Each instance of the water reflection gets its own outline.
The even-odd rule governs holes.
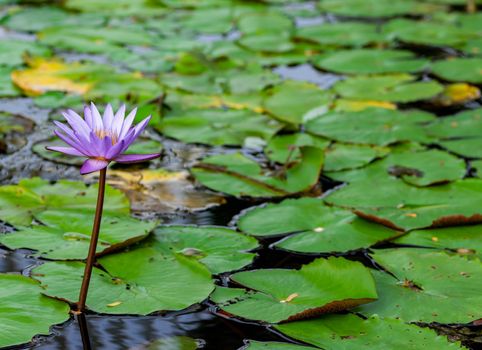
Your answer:
[[[280,66],[274,69],[273,71],[281,76],[282,78],[309,82],[313,83],[317,85],[323,89],[327,89],[331,87],[336,82],[342,78],[336,74],[323,73],[317,70],[309,64],[302,64],[295,66]]]
[[[39,262],[32,258],[28,258],[23,252],[19,250],[15,251],[10,251],[0,248],[0,273],[20,273],[29,267],[34,265]]]
[[[85,318],[88,325],[90,342],[92,349],[103,350],[149,349],[149,344],[157,340],[179,336],[186,336],[198,340],[198,344],[204,344],[199,348],[216,350],[225,349],[237,349],[243,346],[244,339],[253,338],[267,341],[272,340],[283,341],[279,337],[264,327],[236,322],[219,317],[204,309],[181,313],[173,313],[163,316],[147,316],[143,317],[127,316],[109,316],[89,315]],[[34,345],[23,349],[60,350],[76,350],[83,349],[83,341],[77,320],[72,320],[62,326],[54,327],[55,335],[50,337],[37,338]]]

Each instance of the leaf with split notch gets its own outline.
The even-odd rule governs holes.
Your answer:
[[[377,250],[373,256],[376,262],[392,273],[395,277],[380,271],[373,271],[375,278],[379,295],[379,299],[371,304],[362,306],[355,310],[367,316],[377,314],[382,317],[393,317],[400,318],[407,322],[467,323],[479,318],[482,312],[482,297],[480,293],[482,286],[482,279],[479,278],[482,272],[482,264],[479,259],[469,260],[464,257],[453,255],[431,249],[401,248],[393,249]]]
[[[424,70],[429,64],[428,60],[416,58],[411,51],[397,50],[367,49],[354,49],[352,50],[342,50],[324,54],[315,58],[313,63],[320,68],[329,71],[346,74],[374,74],[397,73],[412,73]]]
[[[69,210],[57,211],[47,210],[35,215],[36,219],[42,222],[46,226],[38,225],[23,227],[16,231],[0,237],[0,243],[12,249],[26,248],[38,251],[35,255],[45,258],[56,260],[82,260],[86,258],[90,242],[92,227],[93,216],[91,211],[75,211]],[[148,222],[135,219],[127,215],[121,216],[116,216],[109,214],[104,214],[102,219],[99,240],[97,247],[97,254],[104,254],[121,249],[145,238],[158,223],[154,221]]]
[[[206,265],[213,274],[217,274],[228,271],[237,270],[251,263],[256,254],[248,252],[258,247],[258,243],[256,239],[238,233],[234,230],[222,227],[208,226],[160,226],[154,232],[152,238],[146,241],[143,245],[152,247],[164,254],[179,254],[191,257]]]
[[[213,156],[204,159],[203,162],[191,168],[191,172],[199,182],[209,188],[236,196],[267,197],[278,197],[301,192],[307,191],[317,184],[323,163],[323,151],[314,147],[302,147],[301,152],[302,156],[300,161],[295,163],[291,168],[280,168],[280,174],[270,174],[263,170],[258,163],[239,153]]]
[[[50,334],[50,325],[61,323],[69,319],[69,307],[66,303],[48,298],[42,294],[42,290],[37,282],[27,277],[15,274],[0,274],[0,323],[2,326],[0,330],[0,347],[7,347],[29,342],[34,335],[41,334]]]
[[[434,120],[435,116],[426,112],[416,110],[408,111],[400,111],[377,108],[369,108],[362,111],[354,112],[329,112],[315,119],[311,120],[306,123],[306,129],[309,133],[335,140],[340,142],[370,144],[383,146],[402,141],[430,142],[432,138],[428,136],[422,127],[424,124]],[[350,124],[350,128],[346,127]]]
[[[482,257],[482,225],[471,225],[469,226],[462,226],[443,228],[439,228],[420,230],[414,230],[403,236],[394,240],[394,243],[411,245],[423,247],[430,247],[440,249],[449,249],[461,255],[465,255],[468,257],[477,256],[480,260]]]
[[[21,225],[26,226],[30,224],[34,215],[48,209],[54,209],[91,210],[93,213],[97,196],[97,185],[87,187],[83,182],[79,182],[62,180],[54,184],[50,184],[48,181],[37,178],[21,180],[18,185],[10,185],[0,186],[0,219],[14,225]],[[104,206],[105,213],[121,214],[125,214],[129,213],[129,203],[126,197],[119,191],[107,185],[106,190],[106,198]]]
[[[164,118],[158,128],[166,135],[183,141],[189,143],[202,143],[212,145],[243,145],[247,137],[255,137],[264,140],[269,140],[278,130],[282,128],[282,124],[264,115],[247,110],[204,109],[194,109],[192,110],[186,110]]]
[[[164,255],[152,248],[137,248],[130,251],[106,256],[99,259],[99,263],[107,272],[94,268],[86,305],[88,309],[99,313],[116,314],[140,314],[144,315],[163,310],[180,310],[205,299],[214,288],[209,271],[201,263],[182,256]],[[50,262],[35,268],[32,272],[32,276],[40,281],[46,295],[76,303],[85,265],[80,262]]]
[[[406,103],[429,99],[434,97],[443,91],[443,86],[435,81],[415,81],[416,77],[406,74],[398,74],[396,75],[366,76],[356,76],[337,82],[334,86],[335,91],[344,98],[359,100],[373,100],[402,103]]]
[[[333,97],[332,93],[328,92],[317,87],[316,85],[304,82],[292,81],[285,81],[283,84],[276,86],[267,92],[267,96],[264,102],[264,109],[274,117],[284,122],[297,125],[302,123],[326,112]]]
[[[270,160],[282,164],[295,160],[299,160],[301,155],[300,151],[300,147],[307,146],[318,147],[316,148],[324,149],[329,145],[330,141],[321,137],[305,133],[295,133],[297,134],[282,135],[278,135],[272,138],[263,151]]]
[[[271,204],[250,210],[240,217],[237,223],[238,228],[244,232],[257,237],[274,236],[297,233],[273,244],[278,248],[303,253],[313,253],[340,252],[366,248],[377,243],[388,240],[399,234],[398,232],[357,217],[350,211],[326,206],[321,199],[311,198],[302,198],[300,199],[288,199],[278,204]]]
[[[396,229],[408,230],[433,227],[440,227],[478,223],[482,222],[482,216],[479,203],[482,199],[482,180],[476,179],[458,180],[448,184],[421,188],[414,187],[394,179],[377,179],[376,186],[384,191],[370,191],[370,197],[366,195],[368,189],[373,187],[372,179],[352,183],[334,192],[325,198],[326,203],[355,209],[355,213],[362,217]]]
[[[316,316],[321,314],[343,310],[377,299],[374,282],[369,270],[360,263],[347,260],[343,258],[331,257],[327,259],[318,259],[298,270],[278,269],[266,269],[240,272],[231,276],[231,280],[246,287],[251,289],[249,290],[218,287],[210,297],[223,311],[245,319],[255,320],[275,323]]]
[[[346,169],[354,169],[363,167],[377,158],[382,158],[390,152],[390,149],[386,147],[382,147],[366,145],[348,144],[338,143],[334,143],[325,149],[325,162],[324,171],[338,171]]]
[[[345,171],[334,172],[327,175],[337,180],[350,182],[363,181],[393,177],[399,178],[409,184],[422,187],[462,179],[466,173],[466,166],[464,161],[446,152],[434,149],[426,150],[422,148],[420,150],[412,149],[399,150],[395,149],[391,154],[384,158],[376,161],[362,168]]]
[[[451,343],[445,336],[440,336],[433,330],[406,323],[402,320],[375,316],[365,319],[352,314],[340,315],[327,315],[315,320],[308,320],[289,323],[275,326],[277,330],[293,338],[326,350],[353,350],[368,349],[375,350],[398,349],[425,350],[466,349],[458,343]]]

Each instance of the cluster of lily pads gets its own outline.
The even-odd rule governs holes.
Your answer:
[[[311,2],[287,0],[165,0],[159,1],[65,0],[63,7],[23,5],[21,1],[5,1],[0,23],[6,33],[0,41],[0,97],[29,97],[38,108],[48,109],[53,120],[67,107],[80,110],[85,101],[122,103],[139,106],[138,119],[153,114],[150,126],[166,139],[207,147],[209,152],[187,165],[191,176],[213,203],[235,197],[253,206],[236,217],[231,227],[164,225],[158,220],[143,220],[130,216],[131,209],[155,215],[165,211],[152,184],[174,175],[161,169],[124,169],[110,173],[103,219],[87,307],[90,311],[105,314],[145,315],[158,312],[184,309],[196,303],[214,305],[222,316],[258,322],[304,344],[250,341],[246,349],[398,349],[464,349],[428,327],[434,324],[469,324],[482,318],[482,252],[482,110],[479,106],[482,81],[482,13],[464,13],[466,0],[323,0]],[[23,274],[0,274],[0,347],[28,342],[36,334],[49,334],[49,327],[69,319],[70,304],[77,301],[89,241],[97,187],[66,179],[53,183],[36,177],[0,187],[0,220],[12,228],[10,233],[0,236],[0,244],[10,249],[30,249],[40,264]],[[4,112],[0,116],[0,153],[13,153],[26,144],[14,136],[30,134],[35,127],[31,120]],[[299,268],[253,268],[259,251],[268,245],[270,249],[313,258]],[[43,161],[78,166],[77,160],[43,150],[53,141],[46,139],[31,147]],[[129,150],[133,153],[157,153],[163,146],[158,139],[143,138]],[[351,253],[362,251],[367,259],[362,262]]]

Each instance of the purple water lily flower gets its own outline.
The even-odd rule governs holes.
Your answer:
[[[135,126],[132,125],[137,109],[132,110],[125,118],[125,105],[121,106],[115,115],[110,103],[106,107],[102,118],[96,106],[92,102],[91,105],[84,107],[84,119],[72,110],[62,113],[70,127],[58,121],[53,121],[59,129],[54,131],[56,135],[71,147],[46,147],[48,150],[55,151],[70,155],[84,157],[88,158],[81,167],[80,174],[86,174],[106,168],[111,161],[122,163],[135,163],[150,160],[159,157],[161,153],[149,154],[123,154],[139,135],[144,131],[151,117],[149,116]]]

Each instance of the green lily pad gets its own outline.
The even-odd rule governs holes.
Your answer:
[[[429,99],[441,93],[444,89],[442,85],[435,81],[414,81],[416,77],[406,74],[399,74],[395,75],[369,76],[356,76],[336,83],[333,88],[341,96],[348,99],[385,101],[392,102],[403,103],[416,102],[414,101]]]
[[[392,176],[401,179],[407,183],[417,186],[428,186],[462,179],[466,173],[466,166],[464,161],[446,152],[434,149],[430,150],[416,150],[410,149],[405,151],[395,151],[385,158],[374,162],[363,168],[339,172],[335,172],[326,174],[337,180],[350,182],[361,181],[367,181],[371,179],[380,179]]]
[[[317,87],[316,85],[304,82],[292,81],[285,81],[284,83],[275,87],[266,93],[268,94],[264,102],[264,106],[265,110],[276,118],[284,122],[297,125],[302,123],[326,112],[329,107],[330,102],[333,97],[331,93]]]
[[[434,74],[443,79],[450,81],[457,81],[478,84],[482,83],[482,58],[453,58],[442,61],[436,61],[432,66],[432,70]]]
[[[0,187],[0,219],[14,225],[19,225],[26,226],[31,223],[34,215],[46,210],[58,209],[85,210],[90,210],[94,212],[97,195],[97,185],[87,187],[83,182],[78,182],[61,180],[54,184],[50,184],[48,181],[37,178],[21,180],[18,185],[6,185]],[[126,197],[118,190],[106,185],[106,191],[104,207],[104,213],[119,214],[124,214],[129,213],[129,203]]]
[[[406,42],[424,45],[439,46],[460,46],[472,38],[476,37],[476,34],[472,30],[442,23],[423,21],[419,21],[404,19],[396,19],[389,22],[383,26],[383,33],[387,35],[390,39],[397,39]]]
[[[458,138],[473,138],[480,137],[480,130],[482,127],[482,108],[477,108],[479,109],[467,110],[454,115],[442,118],[438,118],[426,126],[427,132],[431,136],[443,139]]]
[[[315,119],[309,121],[306,125],[306,130],[313,134],[342,142],[369,144],[384,146],[393,143],[403,141],[430,142],[431,139],[422,128],[423,124],[427,123],[436,119],[433,115],[426,112],[414,110],[410,111],[400,111],[377,108],[369,108],[362,111],[356,112],[329,112]],[[350,124],[350,128],[346,127]]]
[[[242,46],[250,50],[258,52],[277,53],[282,53],[292,51],[295,47],[294,43],[291,41],[291,37],[286,33],[280,32],[282,33],[270,33],[254,35],[246,35],[240,38],[237,42]]]
[[[330,141],[323,138],[305,133],[294,133],[296,134],[282,135],[278,135],[272,138],[264,149],[264,152],[270,160],[283,164],[293,160],[297,160],[301,157],[300,147],[307,146],[318,147],[316,148],[324,149],[329,145]]]
[[[135,1],[127,0],[66,0],[64,6],[69,9],[89,13],[94,13],[109,16],[115,16],[124,17],[133,16],[150,17],[164,15],[166,12],[166,7],[159,3],[146,0]],[[179,3],[181,0],[175,0]],[[162,1],[166,2],[167,0]]]
[[[397,73],[410,73],[422,71],[428,66],[428,60],[416,58],[411,51],[397,50],[367,49],[354,49],[352,50],[342,50],[329,53],[319,56],[314,59],[314,64],[324,70],[347,74],[374,74]]]
[[[163,337],[150,342],[142,347],[141,349],[146,350],[194,350],[199,349],[198,345],[198,341],[192,338],[185,336],[170,336],[166,337]]]
[[[89,248],[92,229],[93,217],[92,212],[72,211],[62,210],[64,211],[45,211],[35,215],[36,219],[42,222],[46,226],[34,225],[30,227],[25,227],[6,235],[0,236],[0,243],[12,249],[25,248],[37,251],[35,255],[45,258],[56,260],[68,260],[85,259]],[[97,249],[97,254],[106,254],[120,249],[143,239],[153,230],[157,223],[153,221],[149,222],[136,219],[126,216],[115,216],[107,214],[103,215]]]
[[[172,137],[188,143],[202,143],[212,145],[243,145],[247,138],[258,138],[262,140],[269,140],[282,126],[282,124],[266,116],[248,110],[200,109],[182,111],[180,114],[164,118],[159,128],[166,136]]]
[[[69,319],[69,307],[66,303],[48,298],[42,294],[42,290],[37,282],[27,277],[13,274],[0,274],[0,322],[2,326],[0,330],[0,347],[4,347],[16,345],[29,342],[34,335],[39,334],[49,334],[50,325],[61,323]]]
[[[21,95],[21,90],[16,87],[11,78],[12,68],[10,67],[0,67],[0,96],[3,97],[15,97]]]
[[[2,24],[11,29],[18,31],[26,31],[35,32],[50,27],[64,25],[70,25],[77,26],[80,30],[87,22],[89,26],[101,26],[105,21],[106,18],[96,13],[83,14],[85,13],[73,14],[74,13],[64,11],[57,7],[46,7],[26,7],[15,12],[2,19]]]
[[[294,27],[293,21],[287,16],[278,12],[261,12],[257,13],[249,13],[242,16],[238,21],[237,26],[240,32],[247,35],[256,35],[270,33],[277,33],[284,32],[289,33]]]
[[[472,225],[470,226],[465,226],[442,228],[419,230],[415,230],[395,240],[395,243],[411,245],[423,247],[429,247],[441,249],[450,249],[461,255],[476,256],[480,259],[482,258],[482,225]]]
[[[366,23],[353,22],[325,23],[319,25],[309,26],[298,28],[295,36],[300,39],[307,40],[323,45],[348,46],[363,46],[372,43],[376,43],[384,41],[383,37],[378,33],[376,25]]]
[[[482,196],[482,181],[478,179],[471,179],[459,180],[443,185],[419,188],[406,184],[402,181],[383,179],[377,179],[377,187],[384,191],[372,191],[368,197],[365,192],[373,185],[373,180],[354,182],[336,191],[325,197],[325,201],[331,204],[344,207],[354,208],[357,215],[383,224],[396,229],[410,230],[420,228],[441,227],[477,223],[482,222],[479,203]]]
[[[4,40],[0,41],[0,65],[5,66],[16,66],[20,65],[24,63],[24,57],[29,56],[42,56],[47,57],[51,55],[51,51],[47,48],[35,42],[24,41],[18,40],[11,40]]]
[[[331,257],[327,259],[318,259],[298,270],[278,269],[269,269],[255,270],[237,273],[231,276],[231,280],[246,287],[250,288],[250,290],[217,287],[211,298],[225,312],[247,319],[275,323],[320,315],[324,313],[348,309],[358,305],[372,301],[377,298],[374,282],[369,270],[360,263],[347,260],[343,258]]]
[[[319,3],[319,8],[324,12],[332,13],[336,15],[351,17],[387,17],[403,15],[416,15],[431,14],[437,11],[442,11],[446,8],[441,5],[427,3],[414,0],[324,0]]]
[[[288,169],[282,168],[277,172],[269,172],[261,168],[259,164],[253,160],[239,153],[212,156],[204,159],[202,163],[198,164],[190,170],[198,181],[209,188],[235,196],[268,197],[277,197],[307,191],[317,184],[323,163],[323,151],[317,148],[311,147],[303,147],[301,150],[301,160],[292,167]]]
[[[362,167],[373,161],[374,159],[383,157],[389,153],[390,149],[386,147],[382,147],[365,145],[349,144],[335,143],[325,149],[325,162],[324,171],[338,171],[346,169],[354,169]]]
[[[304,346],[286,343],[276,342],[263,342],[251,340],[248,340],[248,345],[239,349],[240,350],[313,350],[313,348],[311,347]]]
[[[256,239],[238,233],[228,228],[209,226],[161,226],[156,229],[152,238],[143,244],[151,247],[165,254],[171,254],[173,253],[195,258],[200,262],[206,265],[213,274],[217,274],[228,271],[237,270],[251,263],[256,254],[247,252],[258,247],[258,243]]]
[[[327,315],[315,320],[310,320],[294,322],[275,326],[276,329],[293,338],[328,350],[349,350],[370,349],[375,350],[396,349],[425,350],[460,349],[465,349],[458,343],[451,343],[445,337],[437,335],[434,330],[405,323],[401,320],[388,318],[380,318],[376,316],[364,319],[352,314],[345,315]]]
[[[471,260],[455,255],[451,256],[444,252],[429,249],[404,248],[400,249],[377,250],[373,256],[376,262],[392,273],[395,277],[381,271],[374,271],[379,299],[369,305],[358,307],[357,311],[367,316],[376,314],[382,317],[397,317],[409,322],[467,323],[479,318],[482,311],[482,298],[479,291],[482,287],[482,280],[478,277],[482,272],[482,263],[478,260]]]
[[[311,198],[301,198],[299,199],[288,199],[278,204],[269,204],[265,207],[256,208],[247,212],[239,218],[237,225],[240,230],[248,234],[259,237],[284,235],[296,232],[273,245],[282,249],[304,253],[316,253],[341,252],[365,248],[390,239],[400,233],[380,225],[374,224],[358,217],[350,211],[326,206],[321,199]]]
[[[209,271],[201,263],[182,256],[164,255],[152,248],[138,248],[128,252],[109,255],[97,260],[106,271],[94,267],[86,305],[90,310],[101,313],[116,314],[147,314],[163,310],[180,310],[205,299],[214,288]],[[82,279],[83,272],[85,265],[80,262],[50,262],[35,268],[32,272],[32,276],[40,281],[45,294],[49,296],[76,303]]]

